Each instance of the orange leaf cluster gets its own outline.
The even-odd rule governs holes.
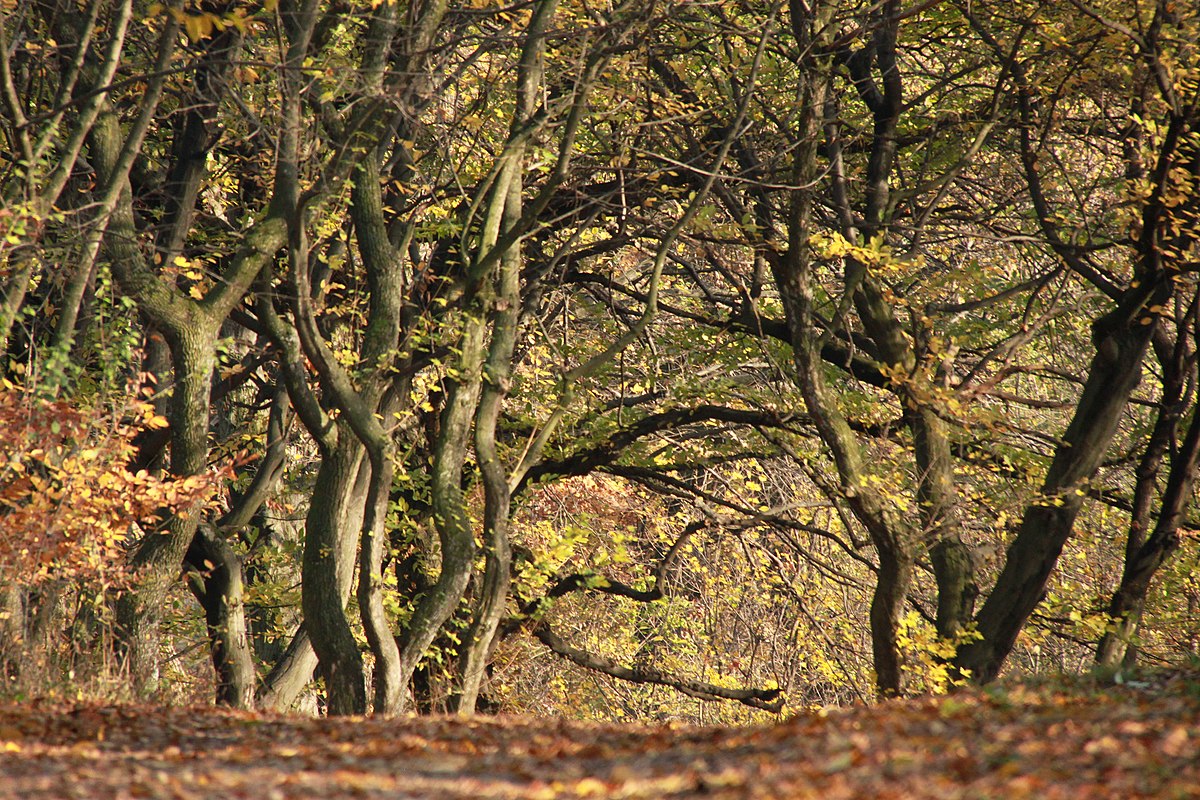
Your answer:
[[[148,403],[133,396],[113,410],[97,411],[64,401],[46,400],[6,380],[0,387],[0,430],[6,432],[0,442],[0,575],[10,575],[25,583],[37,583],[50,577],[110,582],[120,576],[124,546],[135,526],[148,527],[167,513],[185,513],[207,499],[215,489],[215,476],[193,476],[165,481],[143,471],[131,472],[128,467],[135,453],[134,438],[141,431],[167,425]]]

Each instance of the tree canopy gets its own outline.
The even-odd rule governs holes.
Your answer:
[[[1196,413],[1200,140],[1200,12],[1169,0],[1114,2],[635,0],[169,2],[8,0],[0,4],[0,277],[5,467],[0,480],[1,692],[52,691],[59,670],[145,697],[209,696],[221,704],[278,709],[317,704],[331,713],[509,709],[608,718],[722,719],[991,681],[1004,671],[1115,669],[1195,657],[1200,636],[1200,553],[1191,545],[1200,424]]]

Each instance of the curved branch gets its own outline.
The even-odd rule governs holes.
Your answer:
[[[655,580],[652,589],[640,590],[619,581],[611,580],[595,574],[575,573],[559,580],[543,597],[524,603],[520,612],[527,617],[536,617],[548,610],[551,601],[577,591],[594,590],[601,593],[624,597],[639,602],[652,602],[666,596],[667,572],[690,537],[707,525],[703,522],[692,522],[687,525],[660,561],[654,572]]]
[[[667,686],[689,696],[704,700],[733,700],[754,708],[776,713],[782,711],[783,701],[780,689],[732,689],[708,683],[670,675],[656,668],[643,666],[627,667],[605,657],[590,653],[572,646],[555,633],[548,624],[542,622],[533,631],[533,635],[555,653],[581,667],[629,682]]]
[[[520,492],[530,484],[547,475],[584,475],[602,466],[611,464],[633,443],[655,433],[703,421],[717,421],[749,426],[786,428],[794,415],[762,411],[738,409],[708,404],[674,409],[649,415],[612,434],[608,438],[592,447],[577,452],[561,460],[543,462],[534,466],[523,476],[514,493]]]

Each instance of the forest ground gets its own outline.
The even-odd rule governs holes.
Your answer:
[[[0,704],[0,799],[245,798],[276,800],[335,798],[507,799],[598,798],[1071,798],[1200,798],[1200,675],[1173,673],[1105,687],[1088,678],[1030,683],[799,715],[779,725],[743,728],[609,725],[523,717],[318,719],[191,708],[82,704],[42,701]]]

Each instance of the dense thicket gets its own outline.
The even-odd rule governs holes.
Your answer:
[[[1173,2],[640,1],[143,3],[130,0],[11,0],[0,5],[0,162],[4,465],[0,478],[1,664],[8,693],[58,691],[68,685],[165,698],[210,691],[219,703],[284,709],[317,701],[331,713],[497,708],[614,717],[681,716],[704,719],[989,681],[1003,670],[1077,669],[1194,657],[1200,633],[1200,566],[1187,542],[1200,441],[1197,407],[1200,13]]]

